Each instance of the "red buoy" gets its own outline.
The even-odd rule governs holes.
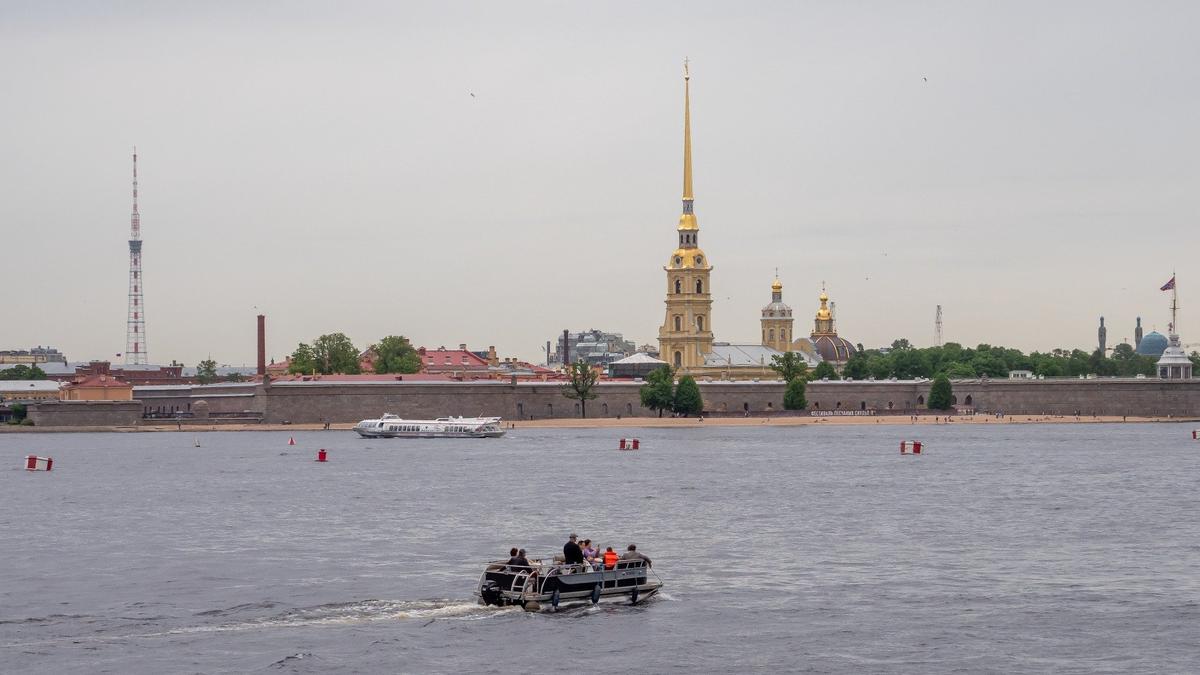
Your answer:
[[[902,455],[909,454],[922,454],[922,450],[923,444],[919,441],[901,441],[900,446],[900,451]]]
[[[52,458],[46,457],[41,457],[34,455],[27,455],[25,458],[25,469],[29,471],[51,471],[53,463]]]
[[[288,445],[290,446],[294,446],[295,444],[294,437],[289,437]]]
[[[638,450],[639,448],[640,443],[639,439],[635,438],[633,439],[632,440],[632,449],[634,450]]]
[[[316,462],[327,462],[327,451],[324,449],[320,449],[318,452]]]
[[[619,450],[623,450],[627,449],[627,443],[625,438],[621,438],[619,444]]]

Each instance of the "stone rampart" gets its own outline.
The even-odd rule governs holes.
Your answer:
[[[105,426],[134,426],[140,422],[142,409],[140,401],[51,401],[29,405],[28,416],[36,427]]]
[[[118,407],[58,411],[57,404],[45,404],[42,412],[30,406],[35,425],[126,425],[148,412],[193,411],[202,400],[211,419],[249,412],[266,423],[346,423],[390,413],[409,418],[430,418],[444,416],[500,416],[507,419],[579,418],[581,403],[562,396],[562,384],[538,382],[317,382],[212,385],[191,387],[137,388],[138,402],[119,402]],[[1200,417],[1200,380],[1170,382],[1154,379],[975,380],[957,380],[952,385],[957,409],[1016,414],[1170,416]],[[904,414],[925,410],[931,381],[816,381],[806,386],[810,411],[873,411],[877,414]],[[779,381],[746,382],[700,381],[705,411],[716,416],[781,413],[785,386]],[[640,382],[603,382],[596,386],[597,397],[586,404],[588,418],[643,417],[658,414],[640,405]],[[137,413],[131,418],[127,410],[130,405]]]

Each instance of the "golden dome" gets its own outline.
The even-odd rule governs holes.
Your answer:
[[[685,213],[680,216],[679,222],[677,230],[683,231],[685,230],[690,231],[694,231],[698,230],[698,224],[697,219],[694,213]]]
[[[825,321],[830,320],[832,316],[828,306],[828,296],[824,290],[823,290],[819,297],[820,307],[816,314],[816,319],[820,321]]]
[[[706,255],[703,250],[697,247],[691,248],[679,248],[674,251],[667,264],[667,268],[672,269],[691,269],[698,268],[703,269],[708,267],[708,260]]]
[[[782,290],[783,286],[780,280],[777,277],[772,284],[771,288],[773,292],[779,292]]]

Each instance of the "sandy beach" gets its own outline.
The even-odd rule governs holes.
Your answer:
[[[980,414],[976,415],[945,416],[921,415],[914,417],[899,415],[817,417],[805,416],[767,416],[700,418],[646,417],[567,419],[550,419],[503,422],[507,429],[538,428],[667,428],[778,426],[809,426],[907,425],[912,426],[946,425],[1063,424],[1096,423],[1197,422],[1198,418],[1097,416],[1007,415],[1001,417]],[[181,424],[170,423],[141,425],[133,427],[31,427],[0,425],[0,433],[105,432],[186,432],[227,431],[311,431],[324,429],[324,424],[214,424],[195,421],[186,421]],[[347,431],[353,429],[353,423],[330,424],[329,431]]]

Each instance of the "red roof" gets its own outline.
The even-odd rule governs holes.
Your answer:
[[[66,386],[71,387],[110,388],[131,388],[131,385],[111,375],[91,375],[89,376],[81,377],[74,380]]]
[[[481,358],[469,350],[439,348],[434,351],[423,347],[417,351],[422,363],[422,367],[425,372],[432,372],[472,370],[479,370],[486,369],[489,365],[486,359]]]

